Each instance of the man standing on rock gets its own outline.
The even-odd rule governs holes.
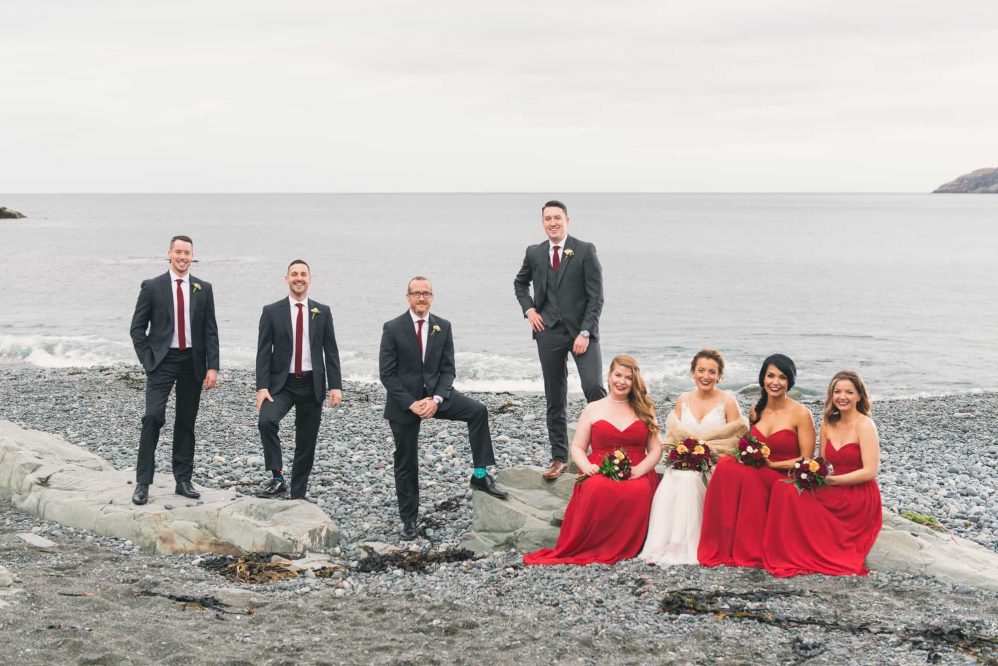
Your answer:
[[[136,470],[136,486],[131,500],[138,505],[146,504],[155,469],[155,453],[161,428],[165,424],[166,404],[176,384],[176,410],[173,437],[172,465],[177,494],[194,499],[201,497],[192,483],[195,443],[194,429],[202,390],[216,386],[219,363],[219,339],[211,284],[188,274],[193,258],[193,240],[186,236],[173,236],[167,256],[170,266],[169,272],[142,282],[130,329],[130,333],[136,354],[146,373],[146,402],[142,425]]]
[[[514,280],[514,291],[524,317],[529,321],[537,347],[543,376],[547,406],[547,429],[552,452],[550,465],[542,476],[553,481],[566,471],[568,456],[567,421],[567,354],[573,353],[587,403],[607,396],[603,386],[598,324],[603,302],[602,271],[594,245],[566,235],[570,220],[564,203],[553,199],[542,206],[542,225],[549,240],[528,247],[521,267]]]
[[[431,283],[423,276],[410,279],[407,290],[409,309],[400,316],[384,324],[379,357],[380,378],[388,393],[384,414],[388,421],[395,441],[394,468],[396,491],[403,528],[400,538],[411,541],[417,537],[416,522],[419,504],[418,471],[418,436],[422,420],[433,418],[467,422],[474,468],[469,486],[504,500],[508,494],[498,488],[486,468],[495,463],[486,407],[481,403],[465,396],[452,388],[456,372],[451,322],[430,313],[433,296]]]
[[[260,320],[256,364],[258,424],[263,446],[265,466],[273,474],[266,486],[257,493],[257,497],[276,498],[289,491],[284,475],[279,430],[280,422],[293,406],[295,410],[295,447],[290,488],[292,499],[304,499],[312,467],[324,400],[328,397],[329,406],[336,406],[342,403],[342,388],[340,363],[330,307],[308,298],[308,291],[311,281],[310,268],[304,260],[296,259],[289,264],[285,278],[289,293],[287,297],[264,307]]]

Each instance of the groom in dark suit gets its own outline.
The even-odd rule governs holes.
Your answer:
[[[196,499],[201,496],[192,483],[195,442],[194,430],[202,388],[211,390],[216,384],[219,365],[219,341],[211,284],[188,274],[193,258],[193,242],[188,236],[174,236],[167,255],[170,265],[169,272],[142,282],[130,329],[130,333],[136,354],[146,373],[146,402],[142,425],[136,470],[136,486],[131,500],[138,505],[146,504],[155,469],[155,453],[161,428],[165,423],[166,403],[176,384],[176,413],[174,426],[172,464],[177,494]]]
[[[567,354],[573,354],[587,403],[605,397],[599,340],[599,319],[603,303],[602,270],[593,244],[568,236],[569,218],[565,204],[559,201],[548,201],[542,208],[542,224],[549,240],[528,247],[521,267],[514,280],[514,291],[524,317],[529,321],[537,347],[543,376],[547,406],[547,425],[552,454],[550,465],[543,475],[548,480],[556,479],[567,470],[568,453],[567,426]]]
[[[418,436],[422,420],[434,418],[468,422],[474,470],[469,485],[500,499],[506,499],[507,494],[498,488],[486,468],[495,463],[489,427],[487,408],[481,403],[465,396],[452,388],[456,373],[451,322],[429,313],[433,296],[431,283],[420,275],[411,279],[406,293],[410,308],[400,316],[384,324],[379,357],[380,378],[387,391],[385,411],[395,441],[394,468],[396,491],[403,527],[401,539],[411,540],[417,537],[416,521],[419,503],[418,474]]]
[[[279,428],[280,420],[295,407],[295,447],[290,488],[292,499],[304,499],[313,462],[323,403],[327,396],[330,406],[338,406],[342,400],[340,363],[330,307],[307,298],[311,279],[310,268],[304,260],[296,259],[289,264],[285,278],[290,293],[287,297],[264,307],[260,320],[256,364],[258,423],[264,452],[265,466],[273,474],[267,485],[256,494],[260,497],[273,498],[283,495],[289,489],[284,477]]]

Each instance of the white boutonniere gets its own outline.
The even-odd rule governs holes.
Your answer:
[[[442,331],[439,325],[434,324],[431,329],[431,335],[434,335]]]
[[[313,307],[310,311],[311,315],[311,319],[313,320],[320,314],[320,310],[316,307]]]
[[[193,283],[193,288],[195,292],[199,291],[201,290],[201,286],[200,283]]]
[[[565,249],[563,253],[565,257],[571,257],[575,254],[574,250],[570,249]]]

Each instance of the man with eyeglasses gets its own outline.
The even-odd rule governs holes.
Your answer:
[[[549,240],[527,247],[522,266],[514,279],[514,291],[524,317],[529,323],[536,343],[543,376],[547,406],[546,417],[552,461],[542,477],[550,481],[556,479],[568,469],[567,406],[567,358],[570,353],[575,361],[585,398],[589,403],[605,397],[598,325],[603,303],[602,269],[594,245],[568,235],[569,217],[564,203],[553,199],[542,206],[542,226]]]
[[[388,393],[384,414],[388,421],[395,441],[394,468],[396,491],[402,524],[401,540],[411,540],[417,537],[417,518],[419,503],[418,472],[418,436],[422,420],[434,418],[467,422],[474,467],[469,486],[499,499],[506,499],[507,493],[499,489],[486,469],[495,463],[486,406],[464,395],[453,388],[456,372],[451,322],[429,313],[433,297],[431,282],[421,275],[410,279],[407,290],[408,311],[384,324],[379,357],[380,378]]]

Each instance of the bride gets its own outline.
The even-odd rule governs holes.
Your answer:
[[[679,396],[674,409],[667,418],[664,450],[668,452],[688,438],[703,440],[709,445],[712,458],[731,454],[737,445],[738,439],[747,432],[747,427],[736,400],[732,395],[717,388],[724,371],[724,360],[720,353],[712,349],[704,349],[695,354],[690,367],[696,388]],[[665,471],[654,497],[646,541],[639,558],[662,567],[678,564],[696,564],[701,528],[705,489],[702,475],[696,471],[676,470],[669,467]]]

